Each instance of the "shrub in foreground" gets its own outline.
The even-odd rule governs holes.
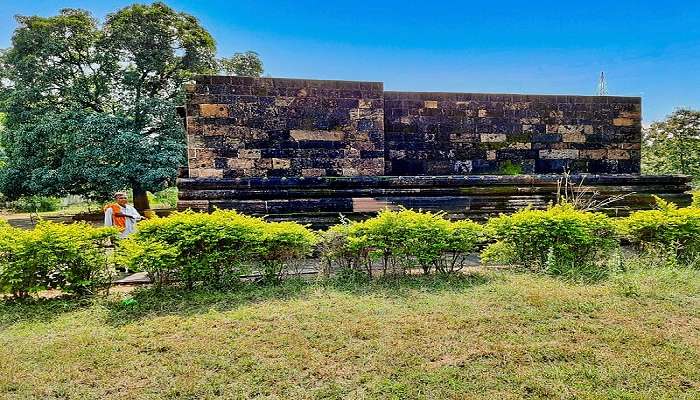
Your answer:
[[[619,221],[618,226],[620,232],[623,236],[642,250],[673,252],[685,262],[700,256],[700,208],[693,207],[679,208],[674,204],[663,200],[657,197],[657,209],[638,211]]]
[[[597,277],[605,273],[604,264],[613,250],[619,246],[612,220],[604,214],[577,210],[571,204],[563,203],[544,210],[525,209],[510,215],[502,215],[488,221],[487,228],[496,241],[484,250],[481,257],[486,261],[491,261],[516,264],[536,272],[544,272],[554,275]]]
[[[291,222],[277,223],[243,215],[232,211],[218,210],[210,214],[190,212],[176,212],[165,218],[156,218],[142,222],[137,233],[120,243],[120,260],[134,270],[145,270],[160,284],[176,278],[190,288],[199,283],[220,288],[238,285],[241,275],[253,272],[261,272],[266,279],[277,279],[285,269],[286,264],[310,253],[316,240],[315,235],[304,226]]]
[[[114,275],[113,265],[105,247],[117,237],[118,232],[112,228],[97,228],[85,223],[64,224],[40,221],[33,230],[25,230],[11,227],[6,223],[0,224],[0,291],[12,294],[17,297],[25,297],[33,292],[53,288],[77,294],[89,294],[102,287],[109,285]]]
[[[445,272],[455,271],[463,267],[465,258],[483,239],[483,230],[480,225],[470,221],[450,222],[441,214],[402,209],[398,211],[386,210],[380,212],[376,217],[360,222],[348,222],[330,228],[323,236],[322,253],[329,264],[334,262],[341,267],[366,270],[371,276],[373,262],[378,261],[384,273],[401,272],[418,267],[426,274],[432,271]]]

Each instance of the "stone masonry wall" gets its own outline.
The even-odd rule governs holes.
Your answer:
[[[188,98],[186,113],[189,167],[188,176],[192,178],[228,178],[262,176],[347,176],[384,175],[383,111],[383,84],[376,82],[355,82],[213,76],[199,76],[193,84],[186,87]]]
[[[618,174],[640,172],[641,99],[634,97],[561,96],[490,94],[383,92],[383,83],[213,76],[201,76],[186,88],[188,96],[186,114],[189,166],[186,178],[221,178],[295,176],[463,175],[469,174],[560,173],[566,168],[575,173]]]
[[[384,92],[385,108],[386,174],[391,175],[439,175],[499,173],[561,173],[566,168],[572,172],[609,173],[640,173],[641,103],[640,98],[620,97],[564,96],[490,94]]]

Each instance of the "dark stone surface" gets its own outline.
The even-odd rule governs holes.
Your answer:
[[[514,176],[498,175],[313,177],[260,177],[225,179],[181,178],[178,183],[180,200],[178,207],[182,209],[190,208],[209,212],[215,208],[234,209],[251,215],[267,215],[274,220],[292,219],[312,223],[317,227],[339,222],[339,212],[352,219],[364,217],[385,208],[403,207],[446,212],[449,217],[479,219],[499,213],[511,213],[524,206],[543,207],[555,200],[561,176],[532,174]],[[625,215],[632,210],[654,207],[654,194],[682,205],[690,204],[689,178],[680,176],[646,176],[634,174],[598,175],[572,175],[570,180],[579,189],[593,194],[598,201],[617,195],[626,196],[601,210],[612,215]]]
[[[383,84],[378,82],[351,82],[290,79],[199,76],[193,84],[187,86],[186,124],[188,137],[189,177],[208,177],[229,178],[249,176],[344,176],[384,174]]]
[[[641,99],[624,97],[560,96],[494,94],[385,92],[385,146],[386,174],[391,175],[477,173],[501,173],[514,168],[523,173],[562,173],[566,167],[573,172],[618,173],[638,173],[640,162],[641,118]]]
[[[560,175],[565,169],[577,175],[571,179],[583,183],[601,197],[625,194],[625,198],[605,210],[616,215],[653,205],[652,192],[684,205],[689,201],[687,177],[640,176],[641,99],[636,97],[450,93],[384,92],[382,82],[361,82],[215,76],[199,76],[187,88],[186,120],[189,165],[180,172],[178,208],[210,211],[218,207],[279,219],[306,220],[316,225],[337,222],[339,212],[356,219],[385,208],[406,207],[445,211],[452,218],[478,218],[531,205],[539,208],[554,200]]]
[[[611,173],[638,173],[640,167],[641,99],[633,97],[611,97],[419,92],[383,92],[383,83],[292,79],[201,76],[187,88],[186,124],[188,135],[189,177],[310,176],[480,174],[489,173],[561,173],[566,167],[573,172]]]

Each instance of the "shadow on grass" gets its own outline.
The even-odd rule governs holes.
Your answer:
[[[321,288],[340,291],[357,295],[408,296],[416,291],[429,292],[460,291],[489,282],[493,278],[492,274],[473,274],[385,277],[371,280],[359,277],[340,277],[325,279],[308,280],[297,278],[291,278],[275,285],[256,284],[250,283],[229,291],[200,289],[190,290],[174,287],[158,290],[151,288],[139,290],[133,293],[130,300],[118,302],[111,302],[107,304],[110,310],[110,323],[116,325],[131,323],[139,319],[167,315],[178,315],[182,316],[199,314],[211,311],[228,311],[246,305],[269,300],[280,300],[304,297],[315,290]]]
[[[94,306],[105,307],[108,312],[107,321],[110,325],[119,326],[147,318],[170,315],[188,316],[214,311],[226,311],[262,301],[301,298],[318,289],[335,290],[360,296],[369,295],[404,297],[416,292],[458,292],[487,283],[493,279],[493,274],[483,273],[468,274],[413,276],[397,276],[376,278],[371,280],[361,276],[340,276],[332,278],[307,280],[298,278],[286,279],[278,284],[266,284],[248,283],[231,290],[215,290],[204,288],[189,290],[179,287],[168,287],[158,290],[154,288],[137,289],[124,299],[98,297],[78,299],[47,299],[24,301],[10,301],[0,302],[0,329],[22,321],[49,322],[63,314]]]
[[[0,329],[19,322],[49,322],[55,318],[63,314],[88,308],[94,305],[96,300],[91,298],[74,298],[62,297],[60,298],[15,300],[11,299],[0,300]]]

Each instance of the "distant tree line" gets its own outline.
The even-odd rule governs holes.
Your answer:
[[[157,191],[173,184],[179,167],[186,162],[184,130],[175,109],[184,102],[183,84],[196,74],[217,72],[245,76],[260,76],[263,71],[262,62],[256,52],[235,53],[232,57],[217,59],[215,41],[195,17],[174,10],[163,3],[157,2],[150,5],[134,4],[110,14],[101,23],[86,10],[64,9],[52,17],[18,16],[11,47],[0,52],[0,110],[4,126],[0,131],[4,154],[0,177],[0,192],[10,199],[33,195],[60,196],[75,194],[93,200],[106,200],[115,191],[131,188],[138,208],[148,208],[147,191]]]
[[[679,108],[662,121],[652,123],[649,127],[644,129],[642,141],[642,172],[648,174],[682,174],[692,176],[696,185],[700,183],[700,111],[683,108]]]

